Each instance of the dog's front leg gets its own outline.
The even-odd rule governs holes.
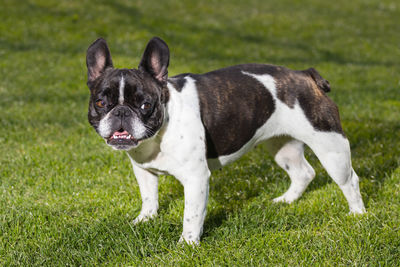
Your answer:
[[[139,187],[141,195],[142,201],[142,206],[141,211],[137,218],[133,222],[135,224],[139,222],[146,221],[151,218],[157,215],[158,205],[158,177],[155,175],[147,171],[132,163],[133,168]]]
[[[190,177],[186,176],[187,178],[179,179],[182,183],[184,187],[184,191],[185,203],[184,211],[183,230],[182,235],[179,241],[180,242],[186,241],[187,244],[194,245],[192,244],[198,245],[200,241],[200,237],[202,233],[203,229],[203,225],[206,214],[207,203],[208,199],[210,171],[208,169],[200,175],[193,175],[193,173],[190,174]]]

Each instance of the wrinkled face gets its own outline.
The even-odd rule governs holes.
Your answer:
[[[94,83],[90,89],[91,93],[88,118],[90,123],[95,129],[101,137],[105,139],[106,143],[116,149],[128,150],[138,145],[140,141],[153,136],[160,128],[163,122],[164,114],[161,98],[162,86],[148,74],[134,69],[110,69],[104,71],[103,75]]]
[[[88,49],[86,59],[88,71],[88,85],[91,94],[89,104],[88,119],[99,135],[104,138],[107,144],[118,150],[129,150],[139,145],[141,141],[154,136],[162,126],[164,119],[164,104],[168,98],[166,88],[169,59],[169,51],[167,46],[161,39],[154,37],[147,45],[138,69],[113,69],[111,55],[105,40],[100,38],[93,43]]]

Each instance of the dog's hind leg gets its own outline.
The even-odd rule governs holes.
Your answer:
[[[365,211],[359,188],[359,179],[352,167],[350,147],[348,140],[342,135],[335,133],[321,133],[320,137],[311,139],[307,144],[314,152],[330,176],[339,186],[348,202],[351,213],[364,213]]]
[[[307,161],[304,156],[304,143],[297,140],[286,137],[279,138],[274,138],[266,143],[270,152],[279,166],[285,170],[291,179],[291,184],[288,190],[281,196],[274,199],[274,202],[282,202],[291,203],[300,197],[314,177],[315,175],[315,171]]]

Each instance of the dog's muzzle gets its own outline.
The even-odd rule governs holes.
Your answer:
[[[134,113],[129,107],[125,106],[118,106],[111,111],[111,116],[113,123],[112,122],[113,127],[112,128],[117,130],[111,133],[111,134],[106,140],[107,144],[118,150],[128,150],[138,145],[140,138],[135,135],[134,125],[130,125],[135,123]]]

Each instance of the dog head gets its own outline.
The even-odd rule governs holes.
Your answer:
[[[113,67],[110,51],[105,40],[101,38],[95,41],[87,50],[86,62],[88,71],[88,85],[91,94],[89,104],[88,118],[90,123],[101,137],[105,139],[106,143],[117,150],[129,150],[137,146],[141,141],[154,136],[161,127],[164,120],[164,104],[167,100],[168,95],[166,87],[168,74],[169,56],[169,49],[165,42],[159,38],[155,37],[148,43],[139,65],[138,69],[117,69]]]

